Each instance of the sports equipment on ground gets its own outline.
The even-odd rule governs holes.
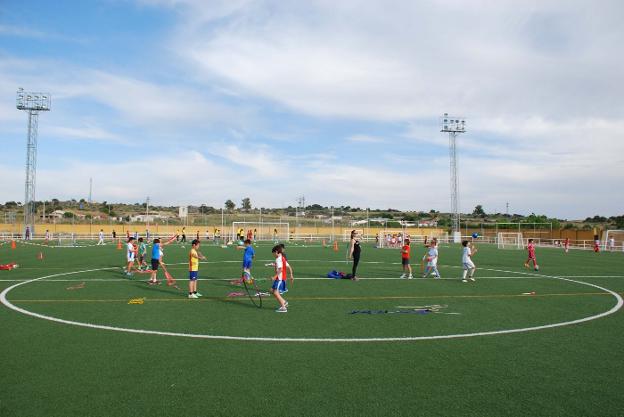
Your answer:
[[[253,278],[249,279],[243,279],[243,285],[245,289],[248,296],[254,305],[258,308],[262,308],[262,296],[263,294],[258,287],[256,279]]]
[[[524,249],[524,241],[521,233],[515,232],[499,232],[497,236],[497,244],[499,249]]]

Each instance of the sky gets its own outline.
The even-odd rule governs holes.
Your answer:
[[[460,212],[471,212],[479,204],[489,213],[508,212],[572,219],[624,214],[624,34],[624,3],[616,0],[588,1],[340,0],[265,0],[102,0],[80,1],[0,0],[0,201],[24,201],[27,114],[14,106],[17,88],[51,93],[51,111],[39,114],[36,199],[88,198],[89,178],[93,178],[93,201],[144,202],[148,195],[155,205],[205,204],[220,208],[228,198],[239,204],[247,196],[255,207],[295,206],[300,195],[310,204],[446,212],[450,211],[449,137],[439,129],[442,113],[466,117],[467,132],[457,136]]]

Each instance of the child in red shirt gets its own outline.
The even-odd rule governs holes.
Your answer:
[[[527,245],[528,257],[524,265],[527,268],[529,268],[529,262],[533,262],[534,270],[537,271],[539,270],[539,267],[536,261],[535,248],[534,244],[533,243],[533,239],[529,239]]]
[[[413,279],[412,270],[410,263],[410,240],[405,238],[404,244],[401,250],[402,262],[403,273],[400,278],[405,279],[403,278]],[[409,272],[409,276],[407,276],[407,272]]]

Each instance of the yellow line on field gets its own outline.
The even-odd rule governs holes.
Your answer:
[[[385,300],[420,299],[455,298],[461,299],[504,298],[513,298],[554,297],[577,296],[591,296],[595,295],[604,296],[608,296],[612,294],[601,292],[585,292],[581,293],[558,293],[527,295],[523,294],[504,294],[482,295],[441,295],[419,296],[380,296],[358,297],[288,297],[289,300],[304,301],[352,301]],[[10,301],[17,303],[114,303],[121,302],[126,303],[132,298],[126,298],[122,299],[15,299]],[[197,300],[189,300],[185,297],[173,298],[149,298],[145,297],[145,302],[197,302]],[[246,300],[247,297],[203,297],[198,301],[205,300],[235,301],[242,300]],[[624,293],[619,294],[624,295]]]

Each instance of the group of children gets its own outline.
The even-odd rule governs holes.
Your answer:
[[[158,238],[154,239],[151,256],[151,269],[146,262],[147,245],[141,236],[138,240],[138,245],[133,237],[129,237],[127,244],[127,264],[125,272],[127,276],[131,276],[133,271],[151,274],[148,283],[152,285],[158,285],[157,274],[160,266],[164,267],[163,258],[164,254],[163,247],[176,240],[176,236],[163,243]],[[283,294],[287,292],[287,279],[290,274],[291,285],[294,280],[293,271],[284,252],[285,244],[278,244],[271,249],[276,261],[265,265],[274,267],[275,273],[272,278],[271,292],[280,305],[275,311],[282,313],[287,312],[288,302],[283,298]],[[199,252],[200,243],[199,239],[195,239],[191,243],[192,247],[189,253],[189,289],[188,298],[196,299],[202,296],[197,290],[197,283],[200,259],[206,259],[204,255]],[[462,243],[462,260],[463,270],[461,282],[475,281],[474,275],[476,268],[472,258],[478,251],[471,242],[465,239]],[[423,279],[431,275],[437,279],[441,278],[437,265],[439,256],[437,239],[433,238],[430,243],[426,245],[427,251],[423,258],[427,265],[423,267]],[[243,257],[241,278],[236,282],[240,284],[253,280],[251,272],[252,265],[255,258],[255,252],[250,239],[245,239],[243,246],[239,248],[244,250]],[[401,250],[403,273],[400,278],[414,279],[410,261],[410,241],[407,237]],[[529,238],[527,246],[528,257],[524,265],[528,268],[531,262],[535,271],[540,270],[536,260],[534,240]],[[138,268],[133,267],[138,261]]]
[[[462,262],[463,270],[461,282],[475,281],[474,275],[476,268],[472,258],[477,253],[477,248],[468,240],[462,241]],[[429,244],[425,244],[427,251],[423,258],[423,262],[427,262],[425,267],[423,263],[423,272],[422,278],[425,278],[431,275],[437,279],[441,278],[440,274],[437,267],[438,259],[438,243],[436,238],[433,238]],[[413,279],[412,269],[410,263],[410,252],[411,250],[409,238],[406,238],[401,251],[403,274],[399,277],[402,279]],[[529,238],[527,245],[528,257],[524,265],[528,269],[531,262],[535,271],[540,270],[536,260],[534,240]]]
[[[135,242],[135,238],[131,236],[127,242],[126,267],[125,274],[132,277],[134,271],[144,273],[150,273],[149,285],[159,285],[157,278],[159,267],[166,268],[163,259],[164,254],[163,247],[176,240],[176,236],[162,243],[159,238],[154,239],[151,256],[151,269],[147,264],[146,260],[147,246],[141,236],[138,240],[138,246]],[[281,296],[288,291],[287,284],[288,273],[292,284],[294,280],[293,270],[287,260],[284,250],[284,244],[279,244],[271,249],[276,261],[266,266],[273,266],[275,270],[271,291],[280,305],[275,312],[287,313],[288,302]],[[197,299],[203,295],[197,291],[197,283],[199,272],[199,259],[207,259],[199,250],[200,242],[197,238],[191,242],[191,249],[189,253],[189,299]],[[243,249],[244,248],[241,279],[239,283],[252,280],[251,270],[255,252],[250,239],[245,239]],[[134,267],[138,261],[138,268]]]

